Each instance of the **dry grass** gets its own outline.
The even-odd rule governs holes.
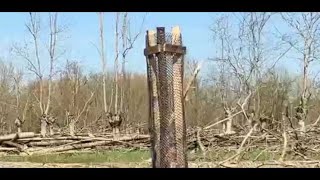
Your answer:
[[[149,151],[130,151],[119,150],[115,151],[82,152],[73,153],[40,155],[20,156],[2,156],[0,161],[0,167],[17,167],[22,168],[26,167],[43,168],[49,167],[68,168],[150,168],[151,164],[147,161],[150,157]],[[240,155],[241,159],[238,163],[232,162],[218,163],[236,154],[236,150],[232,150],[220,149],[222,150],[208,151],[204,157],[202,153],[197,153],[189,154],[189,167],[194,168],[221,168],[226,167],[231,168],[235,167],[239,168],[251,168],[286,167],[319,167],[320,156],[313,156],[313,161],[303,161],[293,154],[289,153],[286,157],[286,161],[282,162],[277,161],[281,155],[281,152],[269,152],[261,149],[257,149],[245,152]]]

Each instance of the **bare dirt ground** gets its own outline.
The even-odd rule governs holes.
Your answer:
[[[0,161],[0,168],[150,168],[150,163],[146,162],[141,163],[94,163],[90,164],[78,163],[46,163],[48,164],[42,163],[18,162],[4,162]],[[320,161],[294,161],[278,162],[274,161],[266,162],[260,162],[244,161],[237,164],[229,163],[221,165],[217,165],[217,163],[211,162],[204,162],[198,163],[190,162],[189,165],[190,168],[219,168],[217,167],[224,168],[320,168]]]

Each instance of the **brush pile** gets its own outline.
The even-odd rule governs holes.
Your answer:
[[[95,135],[91,134],[77,134],[76,136],[60,135],[56,135],[49,137],[42,138],[39,134],[36,134],[32,132],[24,132],[20,133],[12,134],[0,136],[0,152],[12,153],[21,154],[41,154],[59,152],[63,152],[75,150],[91,149],[98,148],[102,149],[115,148],[140,148],[138,149],[148,148],[149,144],[149,135],[140,135],[136,134],[124,135],[117,137],[112,136],[112,134]]]
[[[275,151],[282,152],[283,156],[287,153],[292,152],[309,161],[308,153],[320,153],[320,126],[309,125],[304,135],[301,135],[299,131],[295,129],[287,129],[284,133],[276,130],[252,131],[242,131],[232,134],[220,134],[217,130],[213,129],[198,128],[188,129],[187,138],[187,144],[189,150],[211,151],[217,149],[221,149],[236,150],[240,153],[259,148],[268,151]],[[0,152],[19,154],[34,154],[57,153],[82,150],[109,149],[146,149],[150,148],[150,136],[146,134],[121,134],[115,137],[111,133],[89,134],[84,133],[75,135],[75,136],[57,134],[53,136],[44,138],[32,132],[20,132],[22,133],[11,134],[0,136]]]

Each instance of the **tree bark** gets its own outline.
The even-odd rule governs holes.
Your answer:
[[[106,61],[105,57],[104,42],[104,21],[103,23],[104,17],[103,12],[100,12],[99,15],[100,37],[100,42],[101,48],[100,52],[102,65],[103,75],[103,94],[104,110],[105,114],[108,110],[107,102],[106,91]]]

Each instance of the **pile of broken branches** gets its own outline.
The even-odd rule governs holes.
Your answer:
[[[57,153],[66,152],[74,150],[95,149],[125,148],[141,149],[149,147],[149,135],[142,135],[136,134],[124,135],[116,137],[112,136],[112,134],[96,135],[92,135],[79,134],[75,136],[56,135],[49,137],[42,138],[40,134],[36,134],[32,132],[24,132],[20,133],[12,134],[0,136],[0,152],[12,153],[21,154],[25,154],[29,155],[34,154]]]
[[[217,149],[224,149],[233,150],[237,153],[223,162],[227,162],[231,160],[238,159],[245,152],[255,149],[265,149],[262,151],[276,151],[282,154],[279,161],[283,161],[288,153],[294,153],[306,160],[313,160],[307,156],[311,153],[316,153],[320,152],[320,127],[315,124],[307,125],[307,130],[303,136],[298,130],[291,128],[286,129],[285,133],[278,131],[265,129],[261,131],[254,131],[253,128],[247,131],[242,131],[232,134],[220,134],[212,128],[192,128],[187,131],[187,144],[189,150],[201,150],[203,153]],[[0,136],[0,152],[31,155],[32,154],[61,153],[82,150],[133,149],[148,149],[150,146],[150,136],[141,134],[121,134],[116,137],[111,133],[97,134],[76,134],[75,136],[63,135],[60,134],[44,138],[32,132],[22,132],[20,133],[12,134]]]
[[[201,151],[205,154],[206,152],[221,149],[235,151],[236,154],[222,162],[222,164],[235,159],[239,160],[240,155],[248,151],[258,149],[262,150],[260,154],[254,159],[257,159],[262,153],[267,151],[274,152],[281,154],[279,161],[284,161],[287,154],[292,154],[304,160],[314,160],[311,156],[320,152],[320,127],[315,124],[308,125],[306,133],[301,133],[298,129],[288,128],[284,131],[263,129],[255,132],[254,127],[247,131],[242,131],[231,134],[220,134],[211,128],[199,128],[188,131],[188,149],[197,149]]]

